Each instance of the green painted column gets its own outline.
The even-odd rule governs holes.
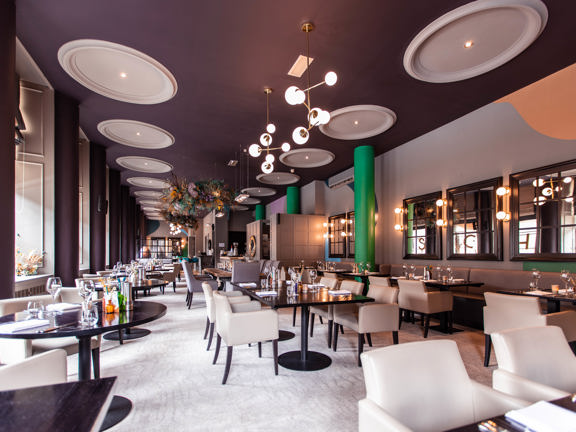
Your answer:
[[[355,262],[364,264],[370,263],[371,269],[375,269],[375,179],[374,156],[374,150],[372,146],[358,146],[354,152],[354,193],[355,225]]]
[[[255,219],[256,221],[265,219],[265,209],[264,205],[260,204],[257,204],[255,208]]]
[[[287,199],[286,203],[287,209],[287,214],[300,214],[300,191],[299,187],[289,186],[287,189]]]

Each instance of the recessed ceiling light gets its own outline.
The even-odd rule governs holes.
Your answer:
[[[465,42],[464,45],[465,48],[471,48],[474,44],[475,43],[471,40],[469,40]]]
[[[307,161],[309,159],[309,155],[306,155],[305,158]]]
[[[126,78],[127,76],[128,75],[124,72],[122,72],[121,74],[120,72],[120,77],[122,78]]]
[[[354,122],[354,125],[358,125],[359,123],[358,119],[357,121],[356,119]]]
[[[139,132],[137,132],[136,135],[139,136],[142,134]]]

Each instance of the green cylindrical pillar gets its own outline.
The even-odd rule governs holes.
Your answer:
[[[255,208],[255,219],[256,221],[265,219],[265,209],[264,205],[260,204],[257,204]]]
[[[287,189],[287,199],[286,203],[287,209],[287,214],[300,214],[300,191],[299,187],[289,186]]]
[[[369,262],[373,270],[375,267],[375,179],[374,156],[374,150],[372,146],[360,146],[355,149],[354,154],[354,178],[355,222],[355,262],[365,264]]]

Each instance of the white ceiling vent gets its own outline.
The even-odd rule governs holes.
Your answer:
[[[328,184],[329,188],[334,189],[345,185],[354,182],[354,167],[333,176],[328,179]]]

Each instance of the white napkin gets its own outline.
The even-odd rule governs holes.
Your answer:
[[[32,320],[19,321],[11,323],[5,324],[0,325],[0,333],[12,333],[33,328],[49,325],[49,320],[37,319],[30,319]]]
[[[254,293],[261,297],[266,296],[274,296],[278,295],[277,291],[257,291]]]
[[[548,292],[539,290],[535,290],[533,291],[526,291],[526,294],[533,295],[550,295],[551,293],[552,292]]]
[[[351,293],[351,291],[347,290],[329,290],[328,292],[329,294],[334,296],[341,295],[350,295]]]
[[[524,408],[510,411],[504,415],[509,419],[526,427],[535,432],[576,432],[576,412],[571,411],[545,401],[541,401]]]
[[[256,288],[257,286],[257,284],[253,282],[248,282],[250,283],[239,283],[237,284],[241,287],[249,287]]]
[[[65,302],[61,303],[50,304],[45,308],[49,311],[56,311],[60,312],[73,309],[77,309],[81,307],[81,304],[69,303],[63,303]]]
[[[456,278],[452,280],[455,282],[463,282],[466,280],[464,279],[456,279]]]
[[[307,284],[307,287],[310,288],[322,288],[326,287],[326,285],[319,283],[315,283],[317,284]]]

